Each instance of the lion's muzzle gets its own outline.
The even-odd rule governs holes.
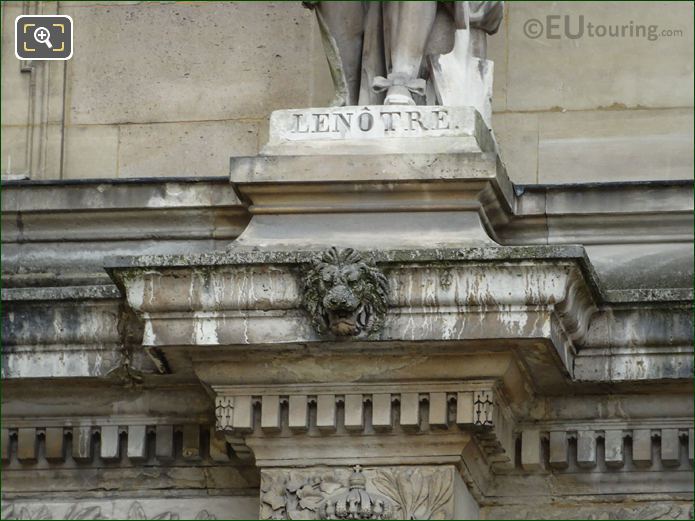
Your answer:
[[[354,335],[359,332],[358,316],[359,301],[353,291],[348,287],[344,285],[337,285],[330,289],[325,296],[323,300],[323,304],[327,314],[327,321],[330,329],[334,334],[342,336]]]

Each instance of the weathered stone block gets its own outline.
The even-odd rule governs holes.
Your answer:
[[[117,459],[120,455],[120,444],[119,427],[114,425],[110,425],[106,426],[102,426],[100,430],[100,457],[103,459]],[[130,457],[130,440],[129,442],[128,456]],[[128,436],[130,437],[130,430],[129,428]]]
[[[693,61],[693,32],[688,21],[692,19],[692,4],[686,4],[642,4],[626,13],[617,3],[565,2],[552,5],[541,2],[510,3],[505,23],[508,27],[506,89],[507,110],[519,111],[558,109],[577,110],[604,107],[646,107],[693,106],[693,69],[682,65]],[[682,31],[679,36],[650,38],[630,36],[618,37],[589,35],[588,24],[616,27],[641,25],[643,31],[670,29]],[[525,33],[529,20],[539,20],[545,30],[540,37],[534,38]],[[566,36],[564,25],[569,23],[569,35],[579,35],[579,24],[583,23],[584,32],[579,38]],[[550,34],[559,38],[546,38],[549,23],[558,25]],[[547,16],[556,16],[550,22]]]
[[[36,460],[37,452],[37,440],[36,429],[30,428],[19,428],[17,436],[17,458],[21,461],[28,461],[30,462]]]
[[[227,442],[224,436],[220,433],[210,432],[210,440],[209,453],[212,460],[216,462],[228,462],[230,459],[227,447]]]
[[[261,429],[268,431],[277,431],[280,427],[280,400],[278,395],[264,395],[262,400],[261,421]]]
[[[446,397],[446,393],[429,393],[429,424],[433,426],[440,426],[448,424],[448,405]]]
[[[69,81],[71,124],[129,122],[135,123],[196,120],[217,120],[239,118],[262,118],[273,109],[311,104],[311,89],[306,86],[312,76],[313,33],[314,15],[299,4],[279,2],[260,5],[240,3],[134,5],[86,6],[74,10],[74,26],[84,28],[75,32],[75,48],[83,50],[73,56]],[[151,40],[152,27],[166,27],[167,45]],[[103,39],[104,32],[113,32],[112,39]]]
[[[156,425],[156,433],[155,454],[157,459],[163,461],[168,461],[174,459],[174,430],[172,425]]]
[[[456,422],[459,424],[473,424],[475,420],[474,415],[474,398],[472,392],[460,392],[457,396],[457,411]]]
[[[411,153],[456,153],[494,151],[494,145],[488,127],[476,110],[471,107],[437,106],[365,106],[361,107],[328,107],[274,111],[271,115],[270,122],[269,141],[261,152],[266,155],[299,155],[322,154],[334,155],[350,153],[377,154],[399,153],[406,149]]]
[[[364,424],[363,401],[362,395],[356,394],[349,394],[345,396],[344,413],[345,421],[344,419],[345,428],[349,430],[361,430]]]
[[[622,466],[624,462],[623,441],[623,430],[607,430],[605,434],[604,445],[605,443],[605,462],[608,467],[614,468],[618,468]]]
[[[317,428],[326,432],[333,432],[336,428],[336,398],[334,394],[320,394],[317,398],[317,418],[316,420]]]
[[[64,136],[65,144],[63,171],[63,178],[67,179],[90,178],[118,178],[118,164],[119,128],[114,125],[86,125],[66,127]]]
[[[644,467],[652,465],[652,443],[651,430],[647,429],[637,429],[633,431],[632,440],[632,458],[635,465]]]
[[[506,166],[508,175],[513,182],[521,184],[533,184],[538,182],[538,170],[539,116],[534,113],[495,113],[493,117],[493,124],[494,134],[500,148],[500,155]],[[490,37],[490,41],[496,39]]]
[[[233,427],[236,429],[250,429],[253,427],[252,412],[252,406],[251,397],[247,396],[243,396],[234,398],[233,407]]]
[[[596,466],[596,439],[594,431],[579,431],[577,434],[577,463],[579,467],[590,468]]]
[[[145,425],[132,425],[128,427],[127,442],[127,454],[129,459],[134,460],[139,460],[147,458],[147,430]]]
[[[549,434],[549,463],[551,467],[561,469],[567,468],[569,464],[568,459],[568,441],[566,432],[562,431],[551,431]]]
[[[9,429],[2,428],[4,429],[0,429],[0,445],[1,461],[8,461],[10,456],[10,436]]]
[[[509,4],[505,4],[503,21],[495,35],[487,38],[487,59],[493,61],[494,67],[492,106],[493,112],[498,112],[505,111],[507,106],[506,102],[507,94],[507,58],[508,36],[508,28],[505,20],[508,16]]]
[[[680,460],[680,442],[678,429],[661,429],[661,459],[663,464],[669,466],[675,466],[679,464]]]
[[[671,109],[665,110],[566,112],[552,112],[539,116],[538,159],[538,183],[562,183],[604,181],[632,181],[657,179],[687,179],[691,177],[693,166],[693,112],[688,109]]]
[[[288,424],[291,429],[298,430],[305,430],[308,426],[308,409],[307,396],[303,395],[292,395],[289,399],[289,419]]]
[[[63,461],[65,457],[65,440],[64,429],[61,427],[48,427],[45,431],[45,456],[47,460]]]
[[[0,148],[0,172],[3,177],[7,177],[25,175],[29,175],[29,164],[27,154],[27,132],[25,128],[21,127],[12,127],[3,125],[1,129]]]
[[[11,131],[6,126],[12,125],[23,126],[27,124],[27,109],[29,105],[30,85],[31,78],[29,73],[20,72],[20,64],[14,54],[14,48],[15,18],[23,13],[23,7],[21,2],[7,2],[3,4],[4,9],[2,21],[2,71],[0,95],[3,109],[0,117],[2,126],[2,148],[5,149],[6,132]],[[2,172],[5,172],[7,157],[3,150],[2,159]],[[26,129],[19,127],[16,131],[26,133]]]
[[[419,424],[419,393],[402,393],[400,399],[400,425],[407,428],[416,428]]]
[[[255,155],[258,149],[257,136],[258,127],[256,122],[231,122],[190,122],[144,125],[133,125],[121,126],[119,136],[118,177],[202,176],[221,176],[227,174],[229,155]]]
[[[90,426],[83,426],[81,427],[74,427],[72,430],[72,456],[74,460],[83,461],[90,460],[92,457],[92,431]]]
[[[521,467],[528,471],[533,471],[542,468],[540,431],[537,429],[525,429],[522,431],[521,442]]]
[[[372,397],[372,426],[376,429],[384,430],[392,428],[392,411],[391,394],[374,394]]]

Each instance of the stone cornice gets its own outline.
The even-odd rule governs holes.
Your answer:
[[[583,351],[590,329],[594,338],[612,338],[611,349],[673,344],[673,332],[657,328],[660,306],[670,315],[687,304],[672,300],[674,292],[649,291],[637,305],[623,303],[613,312],[582,247],[570,246],[496,247],[422,250],[386,250],[366,252],[387,275],[391,289],[389,306],[382,332],[369,337],[371,341],[407,342],[435,340],[479,342],[503,335],[514,342],[544,338],[552,345],[559,372],[571,375],[578,369],[581,380],[604,381],[615,370],[601,371],[608,353],[593,342]],[[302,270],[311,263],[315,251],[258,251],[240,248],[225,252],[175,256],[147,256],[116,260],[108,270],[126,293],[129,303],[145,320],[145,347],[262,345],[277,342],[287,345],[330,341],[317,334],[301,304],[300,282]],[[621,379],[685,378],[693,363],[686,351],[677,353],[676,370],[662,370],[658,361],[643,373],[625,374]],[[643,340],[619,334],[624,321],[641,323]],[[547,371],[548,353],[544,370],[534,366],[540,360],[527,349],[520,351],[533,371]],[[679,323],[683,338],[689,338],[688,318],[683,314]],[[666,362],[665,351],[650,353]],[[582,357],[580,365],[575,362],[578,351]],[[598,317],[591,330],[591,317]],[[608,326],[610,333],[600,332]]]
[[[692,183],[688,181],[654,181],[543,185],[514,185],[511,196],[507,197],[509,210],[490,220],[499,238],[506,244],[572,243],[591,244],[679,241],[693,242],[692,203]],[[13,230],[18,213],[29,220],[35,213],[34,234],[29,230],[21,237],[22,241],[59,240],[63,232],[76,239],[85,240],[104,232],[110,213],[112,217],[111,231],[113,236],[152,237],[152,232],[141,226],[149,221],[140,221],[137,229],[129,230],[123,224],[129,213],[137,220],[140,212],[149,210],[148,219],[155,217],[157,211],[164,213],[178,212],[181,216],[195,208],[200,216],[234,208],[243,213],[246,207],[231,190],[219,190],[229,186],[227,177],[203,178],[180,177],[112,180],[2,181],[3,242],[14,242],[7,234]],[[79,228],[60,226],[61,215],[74,220],[74,212],[91,212],[102,217],[99,222],[82,218]],[[180,219],[175,229],[169,226],[169,235],[183,236],[190,235],[201,220]],[[233,238],[244,228],[242,223],[225,234],[217,233],[222,238]],[[210,234],[201,224],[199,235]],[[556,231],[549,235],[549,229],[557,224]],[[475,190],[475,181],[469,185]],[[47,218],[38,220],[40,214]]]
[[[117,287],[112,284],[105,284],[101,285],[68,286],[54,287],[35,287],[1,288],[2,302],[25,302],[87,300],[107,300],[116,299],[120,300],[121,294]]]
[[[512,340],[545,338],[553,347],[563,372],[571,374],[573,354],[585,335],[599,296],[594,274],[580,247],[540,247],[532,247],[374,252],[374,259],[390,281],[389,306],[382,331],[370,335],[370,341],[408,342],[433,340],[466,341],[506,338]],[[283,344],[327,341],[313,329],[306,311],[302,308],[301,273],[312,257],[313,252],[266,252],[236,251],[224,254],[126,259],[122,266],[108,269],[127,296],[129,305],[144,319],[143,345],[147,347],[190,346],[258,345],[279,342]]]
[[[554,185],[515,185],[515,202],[513,216],[505,222],[498,221],[498,234],[504,244],[612,244],[637,243],[693,242],[693,192],[692,183],[688,181],[653,181],[641,182],[582,183]]]
[[[156,251],[164,254],[182,250],[197,251],[220,248],[240,234],[250,218],[248,203],[239,200],[225,178],[173,178],[159,179],[60,181],[43,182],[23,181],[2,182],[3,278],[5,286],[106,283],[101,266],[106,256],[116,254],[138,255],[141,251],[140,240],[154,241]],[[490,235],[503,244],[576,244],[595,245],[689,243],[693,241],[692,206],[692,186],[689,182],[609,183],[503,187],[498,177],[467,180],[468,207],[459,198],[454,206],[475,211]],[[634,289],[621,281],[604,280],[611,283],[610,300],[638,301],[653,289]],[[669,290],[679,294],[663,300],[692,299],[690,288],[665,287],[661,283],[650,286],[659,292]],[[114,241],[127,241],[119,251],[99,252],[104,238]],[[618,256],[611,260],[612,267],[629,262],[629,257]],[[298,188],[286,185],[278,193],[286,198]],[[260,192],[266,190],[261,184],[250,184],[247,189]],[[375,190],[373,184],[366,183],[364,189]],[[14,269],[15,264],[24,266],[20,272]],[[53,273],[60,267],[60,276]],[[407,204],[415,203],[406,197]],[[334,206],[331,211],[342,211]]]
[[[2,234],[3,286],[22,286],[103,285],[109,281],[102,268],[105,258],[118,252],[133,255],[141,253],[143,244],[161,253],[179,252],[184,245],[189,252],[214,249],[218,244],[225,245],[240,234],[248,222],[248,214],[225,179],[203,179],[97,180],[45,182],[22,181],[2,184]]]
[[[496,246],[405,250],[377,250],[369,251],[369,256],[379,263],[412,262],[431,262],[438,263],[472,261],[486,262],[491,261],[550,260],[570,260],[577,263],[596,296],[598,302],[618,302],[622,303],[641,302],[687,302],[693,300],[693,290],[689,288],[653,288],[649,289],[609,290],[604,289],[585,251],[580,245],[572,245]],[[256,265],[269,263],[282,265],[309,263],[316,250],[282,250],[260,251],[250,248],[234,247],[224,251],[179,255],[151,255],[111,257],[105,269],[110,272],[132,268],[176,268],[199,267],[203,269],[216,266]]]

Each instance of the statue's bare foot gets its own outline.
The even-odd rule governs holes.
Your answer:
[[[414,105],[416,104],[409,91],[405,86],[399,85],[394,85],[388,89],[386,97],[384,101],[384,105]]]

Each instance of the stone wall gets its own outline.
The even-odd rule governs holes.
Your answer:
[[[332,97],[331,84],[314,15],[296,2],[212,2],[198,3],[148,2],[8,2],[2,3],[2,134],[1,171],[4,178],[56,179],[209,176],[227,176],[229,155],[255,155],[266,140],[267,117],[275,109],[326,105]],[[509,2],[500,34],[489,39],[489,56],[495,61],[494,126],[511,179],[517,183],[554,183],[620,180],[689,179],[693,171],[693,4],[684,2],[652,2],[626,5],[618,2]],[[71,14],[75,24],[75,55],[69,62],[22,63],[13,56],[13,19],[23,12]],[[588,23],[630,27],[656,25],[655,37],[590,37]],[[547,28],[549,15],[557,15],[559,39],[528,38],[529,20],[538,20]],[[563,33],[566,14],[571,35],[576,35],[582,15],[586,34],[572,40]]]
[[[377,125],[330,140],[309,131],[293,136],[289,122],[347,114],[355,109],[305,109],[328,104],[331,88],[314,16],[295,0],[288,2],[2,2],[2,283],[0,464],[2,486],[0,519],[317,519],[334,518],[473,519],[693,519],[693,369],[692,4],[509,3],[501,34],[490,39],[490,54],[497,64],[493,121],[506,167],[487,128],[471,107],[445,106],[402,112],[422,124],[415,134],[388,133]],[[75,20],[75,56],[70,62],[21,63],[11,55],[12,22],[18,13],[69,13]],[[654,22],[653,37],[569,38],[562,13],[571,24],[638,27]],[[533,38],[544,25],[560,38]],[[359,107],[360,117],[382,109]]]

